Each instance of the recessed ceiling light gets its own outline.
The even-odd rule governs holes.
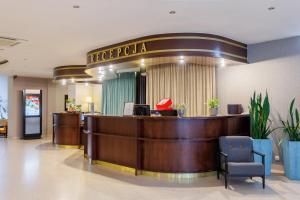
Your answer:
[[[80,6],[78,5],[73,5],[73,8],[80,8]]]
[[[184,59],[180,59],[179,61],[182,65],[185,61]]]
[[[180,59],[184,59],[184,56],[180,56]]]
[[[62,85],[66,85],[66,80],[64,79],[62,79]]]
[[[141,59],[141,63],[144,63],[146,61],[143,59]]]
[[[71,78],[71,83],[75,83],[75,79],[73,78]]]
[[[270,11],[275,10],[275,7],[269,7],[268,10]]]
[[[223,58],[221,58],[220,61],[219,65],[220,63],[220,67],[225,67],[226,66],[225,59]]]
[[[109,71],[113,71],[113,65],[109,65]]]
[[[86,82],[85,85],[86,87],[89,86],[89,83]]]
[[[104,76],[105,72],[104,70],[100,70],[99,69],[98,74],[103,74]]]
[[[176,12],[175,10],[171,10],[170,12],[169,10],[169,14],[173,15],[177,13]]]

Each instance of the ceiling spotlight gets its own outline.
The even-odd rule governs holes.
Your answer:
[[[68,82],[64,79],[62,79],[61,83],[63,84],[61,85],[66,85],[66,82]]]
[[[184,56],[180,56],[180,59],[184,59]]]
[[[179,61],[182,65],[185,61],[184,59],[180,59]]]
[[[226,59],[222,58],[220,60],[220,67],[225,67],[226,65],[225,60]]]
[[[268,10],[270,11],[275,10],[275,7],[271,6],[273,7],[269,7]]]
[[[170,12],[169,10],[169,14],[173,15],[177,13],[176,12],[175,10],[171,10]]]
[[[102,71],[98,71],[98,73],[104,75],[105,73],[105,71],[101,70]]]
[[[145,66],[145,63],[141,63],[141,66]]]
[[[143,59],[141,59],[141,63],[144,63],[146,61]]]
[[[90,85],[89,84],[87,81],[85,84],[86,87]]]
[[[75,79],[73,78],[71,78],[71,83],[75,83]]]
[[[109,68],[110,71],[113,71],[113,65],[110,65]]]
[[[73,5],[73,8],[77,9],[81,7],[78,5]]]

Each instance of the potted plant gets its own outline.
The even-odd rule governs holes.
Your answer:
[[[67,111],[70,112],[81,112],[81,105],[76,105],[75,103],[75,99],[69,99],[65,102],[67,103]]]
[[[186,109],[185,104],[177,104],[176,107],[178,114],[179,117],[184,117]]]
[[[299,112],[297,108],[294,108],[295,98],[294,98],[290,104],[289,111],[289,116],[287,120],[285,121],[281,120],[283,126],[283,130],[286,135],[287,135],[288,139],[289,140],[284,140],[283,144],[282,145],[283,159],[285,175],[290,179],[293,180],[300,180],[300,127]]]
[[[219,103],[219,99],[215,98],[212,98],[214,99],[210,99],[208,102],[208,104],[210,115],[211,116],[217,116],[218,114]]]
[[[253,148],[254,150],[262,153],[265,154],[265,175],[269,176],[271,174],[272,156],[272,140],[267,137],[276,129],[271,129],[271,122],[269,118],[270,111],[270,107],[268,94],[266,91],[266,95],[262,101],[262,94],[256,95],[255,91],[254,93],[250,100],[249,112],[250,116],[250,129],[251,136],[253,139]],[[255,162],[261,162],[261,157],[254,155],[254,158]]]

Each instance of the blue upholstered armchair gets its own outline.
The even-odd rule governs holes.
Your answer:
[[[220,151],[218,154],[218,165],[217,176],[219,180],[220,173],[224,175],[225,183],[225,188],[229,187],[228,186],[228,177],[250,177],[252,180],[252,177],[261,177],[263,184],[262,184],[265,189],[265,159],[265,155],[260,153],[253,150],[253,142],[251,138],[246,136],[224,136],[219,138],[219,145]],[[262,157],[262,163],[258,163],[254,162],[254,153]]]

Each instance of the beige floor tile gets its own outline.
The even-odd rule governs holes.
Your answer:
[[[290,181],[280,174],[280,167],[276,166],[276,174],[267,179],[267,186],[264,191],[261,187],[261,180],[258,178],[253,180],[237,179],[231,180],[231,185],[229,190],[225,190],[222,181],[218,181],[215,176],[197,179],[190,183],[176,183],[150,177],[140,176],[136,177],[130,174],[122,173],[98,166],[90,166],[85,158],[83,158],[83,151],[71,149],[62,149],[54,147],[49,141],[41,140],[26,141],[22,140],[0,139],[0,200],[94,200],[98,199],[105,200],[184,200],[232,200],[230,199],[257,200],[298,199],[300,195],[300,182],[294,181]]]

